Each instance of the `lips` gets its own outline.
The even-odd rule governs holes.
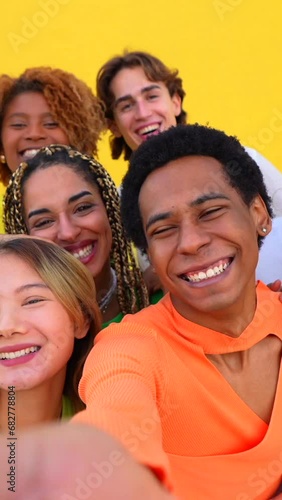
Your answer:
[[[89,256],[91,253],[93,249],[93,245],[91,244],[79,250],[77,251],[79,252],[72,252],[72,254],[75,258],[80,259],[82,259]]]
[[[157,135],[161,132],[159,123],[155,123],[153,124],[147,125],[141,128],[139,128],[137,132],[139,136],[140,136],[142,140],[147,140],[147,138],[153,136],[153,135]]]
[[[32,347],[22,348],[13,348],[13,350],[10,348],[5,351],[0,352],[0,360],[8,360],[22,357],[24,356],[38,351],[41,348],[38,346],[30,346]]]
[[[95,241],[91,241],[87,241],[81,242],[77,244],[65,247],[63,248],[70,253],[76,258],[85,264],[90,260],[91,260],[96,251],[97,242]]]
[[[32,345],[22,344],[23,345],[11,346],[7,346],[1,349],[0,356],[0,363],[2,366],[9,367],[17,366],[23,364],[29,363],[37,354],[41,350],[41,346],[36,345]]]
[[[32,159],[37,153],[40,149],[41,148],[30,148],[22,151],[20,153],[21,156],[23,161],[28,161]]]
[[[233,260],[232,258],[225,258],[218,261],[208,266],[201,269],[193,270],[186,273],[180,275],[180,278],[184,280],[192,283],[196,283],[209,280],[210,279],[223,273],[229,267]]]

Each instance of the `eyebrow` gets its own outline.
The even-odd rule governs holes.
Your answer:
[[[29,115],[28,113],[22,112],[16,112],[9,115],[9,113],[7,116],[10,120],[10,118],[21,117],[25,117]],[[40,115],[42,118],[47,117],[45,118],[49,117],[53,118],[53,115],[49,112],[45,112]]]
[[[85,196],[92,195],[94,194],[89,191],[85,190],[83,191],[78,193],[72,196],[68,199],[68,204],[70,204],[80,199]],[[32,218],[33,216],[50,213],[52,211],[46,208],[42,208],[40,209],[34,210],[29,213],[28,215],[28,219]]]
[[[198,198],[191,202],[190,206],[192,207],[201,205],[207,201],[218,199],[230,200],[229,199],[226,195],[224,195],[220,193],[213,192],[206,194],[198,197]]]
[[[219,199],[230,200],[227,196],[220,193],[210,193],[208,194],[202,195],[197,198],[190,203],[189,204],[190,207],[200,206],[201,205],[207,201]],[[150,217],[145,227],[146,231],[149,227],[156,222],[160,221],[165,220],[172,216],[172,212],[170,211],[166,211],[168,212],[164,212],[158,213]]]
[[[27,290],[34,288],[47,289],[51,289],[44,283],[29,283],[24,285],[23,285],[19,287],[16,289],[16,293],[20,293]]]
[[[133,97],[131,94],[127,94],[123,96],[122,96],[116,100],[115,100],[114,105],[115,109],[121,102],[127,101],[134,98]],[[141,94],[143,94],[152,90],[156,89],[160,89],[160,86],[157,84],[153,84],[142,88],[141,90]]]

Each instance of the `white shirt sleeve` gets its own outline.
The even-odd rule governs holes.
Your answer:
[[[259,253],[259,260],[256,272],[257,279],[259,279],[265,283],[268,284],[278,279],[282,280],[282,217],[278,217],[273,220],[273,225],[272,230],[264,239],[264,241]]]
[[[262,172],[267,190],[272,199],[272,205],[274,216],[282,216],[282,174],[273,164],[257,151],[253,148],[245,147],[245,149],[248,153],[255,161],[260,168],[261,172]]]

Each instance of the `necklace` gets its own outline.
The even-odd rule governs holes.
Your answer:
[[[111,267],[111,271],[112,283],[109,289],[103,297],[98,301],[98,305],[102,313],[106,313],[105,312],[109,305],[116,290],[117,286],[117,278],[115,270]],[[103,291],[100,292],[103,293]]]

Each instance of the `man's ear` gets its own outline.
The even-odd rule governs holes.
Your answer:
[[[272,227],[272,221],[265,204],[263,200],[260,195],[257,195],[252,202],[250,208],[251,213],[259,235],[264,237],[271,231]]]
[[[174,108],[174,113],[175,117],[179,116],[181,112],[182,106],[182,104],[181,99],[178,93],[175,93],[171,98]]]
[[[84,338],[87,334],[90,326],[90,320],[85,318],[84,319],[83,324],[78,327],[78,325],[75,325],[75,327],[74,334],[75,338],[80,339]]]
[[[108,122],[108,128],[116,138],[118,138],[122,137],[122,134],[121,134],[117,125],[115,121],[109,119]]]

